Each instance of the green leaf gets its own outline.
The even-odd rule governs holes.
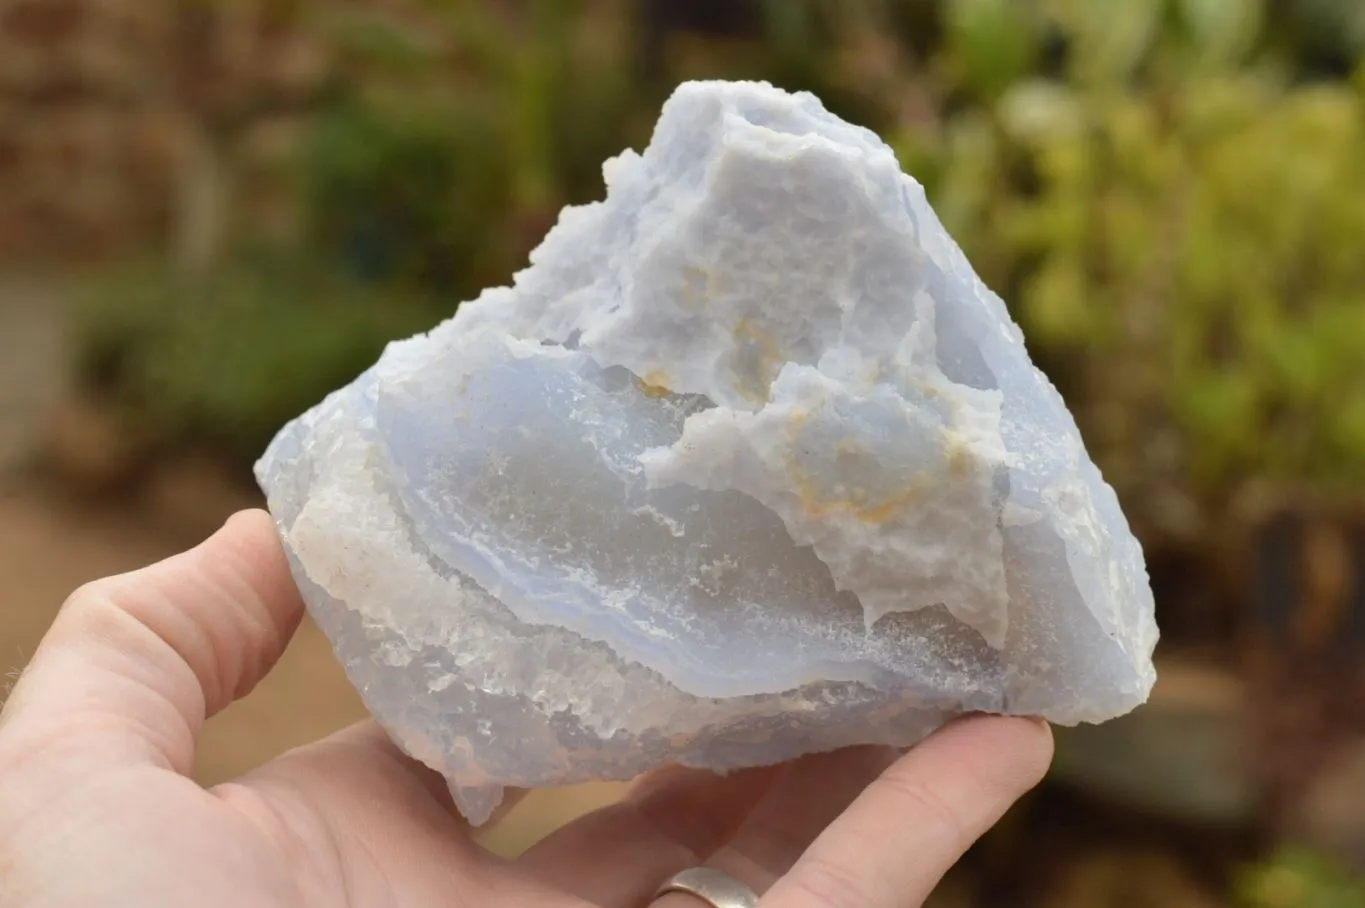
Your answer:
[[[1074,74],[1080,82],[1091,85],[1113,85],[1128,79],[1142,62],[1157,35],[1164,4],[1163,0],[1048,0],[1047,9],[1069,39],[1074,59]]]
[[[1245,871],[1237,882],[1238,904],[1247,908],[1362,908],[1365,904],[1365,885],[1351,878],[1332,862],[1318,855],[1296,848],[1286,848],[1263,864]]]
[[[950,65],[964,85],[982,99],[991,100],[999,97],[1013,84],[1028,74],[1038,57],[1042,39],[1042,22],[1032,0],[949,0],[944,15],[947,49]]]
[[[1201,62],[1217,67],[1236,62],[1246,57],[1254,46],[1261,29],[1265,14],[1263,0],[1179,0],[1179,11],[1184,24],[1196,47]]]
[[[1001,99],[997,109],[1001,125],[1010,139],[1032,148],[1040,148],[1052,141],[1064,138],[1073,140],[1082,136],[1086,126],[1087,111],[1076,93],[1068,85],[1050,80],[1030,79],[1013,84]]]
[[[1029,328],[1043,343],[1060,344],[1072,344],[1085,341],[1089,336],[1097,301],[1090,299],[1091,293],[1080,261],[1074,256],[1058,256],[1049,260],[1036,272],[1026,288],[1026,299]]]

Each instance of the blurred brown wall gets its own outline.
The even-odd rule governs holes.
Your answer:
[[[171,4],[145,0],[8,0],[0,6],[0,261],[101,256],[143,242],[164,231],[168,217],[179,135],[174,110],[157,96],[163,68]]]
[[[0,4],[0,263],[83,260],[140,252],[150,245],[211,245],[216,238],[191,234],[221,231],[224,184],[211,159],[240,144],[260,122],[296,109],[322,81],[325,64],[320,48],[296,28],[284,5],[261,0],[218,5],[186,0],[3,0]]]

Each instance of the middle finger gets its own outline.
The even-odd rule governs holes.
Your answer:
[[[814,839],[875,779],[898,758],[900,752],[888,747],[863,746],[804,757],[790,765],[758,804],[731,839],[705,861],[706,865],[728,874],[761,894],[793,866]],[[649,908],[696,908],[696,897],[679,893],[666,895]]]
[[[517,865],[543,883],[596,905],[631,908],[648,900],[660,880],[682,868],[701,862],[728,839],[781,771],[775,767],[745,770],[725,776],[675,766],[657,770],[640,779],[621,802],[599,809],[563,827],[529,849],[519,860]]]

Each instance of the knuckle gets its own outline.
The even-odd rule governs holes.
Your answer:
[[[54,624],[55,638],[67,644],[76,641],[109,645],[121,652],[152,656],[168,641],[149,623],[139,607],[138,597],[130,595],[126,584],[117,576],[87,582],[71,594],[63,605]]]
[[[88,608],[95,603],[107,602],[112,594],[110,578],[102,578],[83,583],[68,595],[62,607],[62,611],[80,611]]]
[[[59,620],[74,624],[83,631],[107,634],[122,627],[127,618],[117,606],[119,593],[115,578],[104,578],[86,582],[69,595],[59,611]]]

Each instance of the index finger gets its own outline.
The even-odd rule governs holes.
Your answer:
[[[1040,720],[977,715],[950,724],[921,743],[884,772],[808,847],[794,867],[763,896],[762,908],[901,908],[922,903],[946,872],[976,839],[993,826],[1013,803],[1041,780],[1053,756],[1050,728]]]
[[[90,583],[68,598],[0,714],[7,744],[23,739],[44,741],[60,735],[81,740],[90,753],[113,759],[147,756],[187,774],[193,761],[194,744],[204,720],[250,691],[275,664],[305,611],[270,516],[259,510],[235,515],[222,529],[196,548],[140,570]],[[93,727],[101,733],[98,745],[88,733]]]

